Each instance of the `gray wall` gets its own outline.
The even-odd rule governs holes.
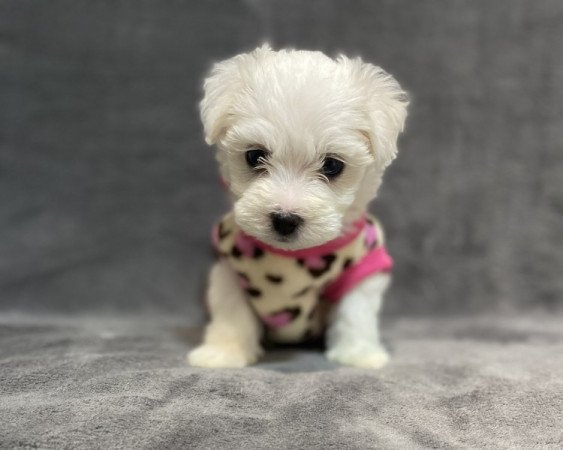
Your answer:
[[[289,45],[362,56],[392,72],[412,95],[413,103],[399,158],[389,171],[374,210],[384,221],[397,265],[395,283],[386,307],[389,314],[456,313],[544,309],[561,311],[563,279],[563,2],[530,0],[478,1],[169,1],[58,1],[0,0],[0,310],[31,310],[49,312],[180,313],[197,323],[202,317],[200,303],[204,274],[211,259],[208,238],[210,223],[228,207],[218,183],[211,150],[204,145],[197,110],[201,79],[211,62],[254,47],[266,38],[276,46]]]

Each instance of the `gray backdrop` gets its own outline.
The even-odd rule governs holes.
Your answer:
[[[390,314],[454,313],[525,310],[561,310],[563,282],[563,3],[559,1],[297,1],[61,1],[1,0],[0,5],[0,307],[3,311],[183,314],[194,324],[202,321],[201,294],[211,255],[208,236],[211,223],[227,208],[210,149],[204,145],[196,106],[201,94],[201,79],[212,62],[252,48],[267,38],[276,47],[289,45],[362,56],[393,73],[414,98],[399,157],[389,171],[375,209],[387,228],[390,249],[396,260],[396,279],[385,309]]]

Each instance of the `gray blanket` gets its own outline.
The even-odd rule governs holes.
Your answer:
[[[202,2],[146,0],[1,0],[0,5],[0,447],[81,448],[412,448],[416,447],[495,448],[563,448],[563,368],[563,2],[556,0],[341,1],[337,0],[213,0]],[[209,227],[228,207],[211,151],[203,142],[197,108],[202,77],[212,62],[256,46],[266,39],[276,47],[291,46],[360,55],[392,72],[413,98],[406,130],[401,140],[399,157],[388,171],[374,208],[386,227],[389,249],[396,262],[394,283],[385,303],[383,336],[394,356],[390,365],[377,373],[328,365],[318,349],[283,348],[271,352],[255,367],[243,370],[204,370],[188,368],[183,357],[198,342],[205,317],[201,297],[210,261]]]
[[[384,328],[384,336],[393,354],[392,364],[378,372],[337,367],[326,362],[319,350],[277,349],[253,369],[211,370],[188,368],[183,360],[187,349],[196,343],[200,331],[182,326],[180,321],[168,318],[122,321],[114,320],[44,320],[17,317],[5,318],[0,325],[0,442],[4,447],[91,448],[344,448],[561,448],[563,441],[563,320],[542,316],[535,317],[391,320]]]

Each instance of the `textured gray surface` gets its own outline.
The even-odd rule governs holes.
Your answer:
[[[275,45],[289,45],[359,54],[393,72],[414,98],[399,158],[389,170],[376,209],[387,228],[391,251],[397,259],[396,282],[387,307],[389,312],[412,313],[555,308],[561,303],[563,254],[563,58],[563,4],[558,1],[329,2],[309,1],[188,2],[124,1],[115,2],[3,0],[0,4],[1,98],[0,197],[0,283],[3,307],[55,311],[158,311],[187,314],[195,324],[201,320],[201,309],[195,300],[207,264],[209,226],[226,208],[210,150],[203,145],[196,105],[200,95],[200,80],[212,61],[252,47],[268,34]]]
[[[354,448],[379,447],[562,448],[563,298],[563,3],[558,0],[444,1],[173,1],[1,0],[0,5],[0,427],[0,447],[217,447]],[[203,144],[197,110],[201,78],[212,62],[258,45],[266,36],[274,44],[359,54],[391,71],[412,95],[413,103],[399,158],[390,169],[375,207],[386,226],[390,249],[396,260],[395,283],[386,303],[385,338],[394,352],[393,364],[377,373],[330,367],[317,351],[276,351],[254,369],[206,372],[184,366],[184,352],[196,342],[203,314],[200,302],[204,276],[209,262],[209,226],[227,208],[210,151]],[[459,316],[447,319],[427,318],[440,313]],[[46,319],[46,315],[67,315],[66,319]],[[482,318],[459,318],[474,311]]]
[[[253,369],[211,370],[187,368],[182,359],[186,347],[196,342],[198,333],[172,322],[157,325],[137,322],[99,321],[49,322],[12,319],[0,325],[0,447],[24,446],[46,448],[319,448],[354,449],[377,448],[562,448],[563,436],[563,320],[539,316],[526,318],[406,319],[387,323],[384,334],[393,347],[393,363],[378,372],[333,367],[316,352],[277,351]]]

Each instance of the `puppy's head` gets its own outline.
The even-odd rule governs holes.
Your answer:
[[[287,50],[274,51],[265,45],[250,53],[240,55],[216,64],[204,84],[204,97],[201,103],[201,113],[207,144],[217,144],[221,173],[235,198],[235,220],[245,232],[273,246],[289,249],[296,249],[319,245],[338,236],[346,225],[359,217],[376,194],[385,168],[396,157],[398,136],[404,125],[407,103],[406,95],[394,78],[376,66],[342,56],[334,60],[319,52]]]

